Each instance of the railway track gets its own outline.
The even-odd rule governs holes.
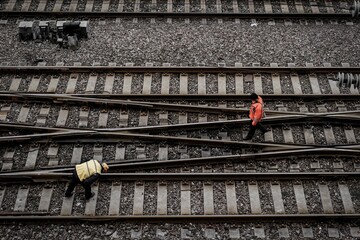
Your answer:
[[[354,2],[344,1],[345,2],[331,1],[327,0],[323,2],[303,1],[249,1],[225,0],[208,1],[204,0],[198,1],[192,1],[188,0],[180,1],[174,1],[170,0],[164,1],[146,1],[111,1],[107,0],[101,1],[92,1],[94,0],[82,1],[74,0],[65,2],[61,1],[45,0],[35,1],[25,1],[9,0],[2,3],[0,7],[3,14],[20,16],[35,15],[49,16],[49,14],[61,16],[75,16],[80,13],[83,16],[92,16],[97,17],[101,16],[112,17],[179,17],[247,17],[283,17],[327,17],[352,17],[351,12],[354,11]]]

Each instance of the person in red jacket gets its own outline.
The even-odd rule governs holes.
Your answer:
[[[76,185],[80,184],[84,187],[85,191],[85,197],[87,201],[95,195],[91,190],[91,184],[98,180],[102,172],[107,172],[109,168],[109,166],[105,163],[101,163],[97,160],[92,159],[86,162],[79,164],[75,165],[75,169],[73,172],[72,178],[69,184],[65,194],[65,197],[70,197],[73,195],[73,191]]]
[[[264,135],[267,131],[266,128],[260,123],[264,115],[263,101],[262,98],[255,93],[250,94],[250,98],[252,102],[250,109],[249,116],[251,120],[250,127],[250,129],[247,135],[244,139],[244,140],[248,140],[252,139],[253,136],[256,130],[256,129],[260,129]]]

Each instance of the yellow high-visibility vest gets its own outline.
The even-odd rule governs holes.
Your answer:
[[[93,175],[97,173],[101,174],[101,172],[102,168],[100,163],[96,160],[92,160],[94,159],[90,160],[81,164],[76,165],[76,171],[79,178],[81,182]]]

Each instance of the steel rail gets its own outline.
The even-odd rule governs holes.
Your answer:
[[[215,163],[217,164],[222,163],[225,165],[241,162],[252,161],[271,161],[280,158],[282,159],[287,158],[291,160],[297,157],[307,156],[324,157],[322,156],[335,157],[342,157],[355,158],[356,154],[360,155],[360,150],[337,149],[323,147],[325,148],[310,149],[300,150],[284,151],[272,152],[258,153],[235,155],[214,156],[210,157],[192,158],[176,159],[158,160],[146,159],[142,160],[138,159],[134,160],[116,161],[108,161],[107,163],[111,168],[124,171],[144,169],[155,169],[190,166],[207,164],[209,165]],[[63,172],[72,171],[74,166],[62,165],[56,166],[49,166],[39,168],[48,172]],[[23,170],[17,171],[8,171],[11,172],[18,172]],[[32,169],[27,171],[33,171]]]
[[[353,221],[360,218],[360,214],[282,214],[264,214],[260,215],[256,214],[248,215],[111,215],[91,216],[87,215],[65,216],[54,216],[49,213],[45,216],[35,211],[34,215],[25,213],[22,215],[16,214],[2,215],[0,211],[0,221],[6,221],[4,222],[14,221],[18,222],[19,221],[45,221],[54,222],[65,221],[69,222],[80,221],[103,222],[104,221],[149,222],[177,222],[181,223],[188,222],[252,222],[272,223],[275,222],[307,222],[315,222],[320,221],[324,222],[329,221],[329,222],[338,221]]]
[[[356,178],[360,178],[360,172],[285,172],[253,173],[244,172],[230,173],[108,173],[110,172],[101,174],[101,180],[138,181],[140,180],[145,181],[159,181],[163,180],[170,181],[193,181],[197,180],[202,181],[208,180],[215,181],[238,180],[275,180],[273,179],[282,180],[287,180],[320,179],[335,179]],[[60,173],[43,170],[35,170],[37,171],[27,172],[22,171],[9,173],[5,172],[0,172],[0,178],[5,184],[9,180],[30,180],[38,182],[46,182],[50,180],[59,181],[67,181],[72,175],[72,173]]]
[[[189,66],[169,66],[171,67],[161,66],[150,67],[144,66],[135,66],[131,67],[125,66],[0,66],[0,73],[9,73],[20,74],[27,73],[42,74],[49,73],[53,74],[76,73],[91,73],[95,72],[102,73],[235,73],[301,73],[305,74],[314,73],[336,73],[340,72],[349,73],[360,73],[360,67],[286,67],[268,67],[264,66],[260,67],[233,67]],[[33,12],[36,14],[39,12]]]
[[[63,12],[65,11],[38,11],[34,12],[26,11],[0,11],[1,14],[6,17],[13,16],[29,17],[33,16],[40,17],[70,17],[79,18],[79,16],[83,17],[100,18],[114,18],[118,17],[147,18],[193,18],[243,18],[276,19],[285,19],[290,18],[295,19],[299,19],[330,18],[328,19],[337,18],[341,19],[346,18],[352,18],[352,13],[232,13],[228,12],[222,13],[212,13],[192,12],[188,13],[182,12],[95,12],[73,11]]]
[[[100,180],[123,181],[229,181],[252,180],[307,180],[311,179],[342,180],[349,178],[360,178],[360,172],[291,172],[281,173],[277,172],[263,173],[246,173],[243,172],[239,173],[102,173]],[[35,171],[31,172],[0,173],[0,180],[4,183],[14,183],[18,181],[25,182],[41,182],[45,183],[53,181],[68,181],[68,179],[72,177],[72,173],[57,173],[46,171]]]
[[[262,148],[263,151],[276,151],[284,149],[299,149],[314,148],[318,146],[314,145],[285,144],[267,143],[256,143],[232,141],[189,138],[185,137],[177,137],[157,135],[126,133],[99,132],[93,131],[80,130],[78,131],[74,131],[55,133],[50,133],[26,135],[0,137],[0,142],[9,142],[11,143],[21,141],[33,141],[36,139],[42,139],[38,142],[47,142],[57,140],[58,143],[75,143],[92,142],[96,143],[101,142],[123,142],[126,140],[132,142],[136,140],[164,142],[165,141],[175,143],[183,143],[204,146],[224,146],[256,146]],[[110,138],[110,141],[106,141],[105,138]],[[58,140],[62,138],[66,138],[66,140]],[[72,138],[76,135],[76,139]]]
[[[218,146],[254,146],[262,148],[262,151],[277,151],[287,149],[306,149],[324,147],[321,145],[307,145],[284,143],[256,143],[250,142],[221,140],[203,139],[157,135],[153,135],[133,133],[129,131],[105,132],[101,132],[98,130],[74,130],[70,131],[66,131],[53,133],[43,133],[13,136],[8,136],[0,137],[0,142],[29,141],[37,139],[41,139],[40,142],[45,141],[47,142],[51,140],[58,139],[57,141],[63,143],[74,142],[78,143],[81,142],[110,142],[103,139],[110,138],[112,143],[126,140],[131,141],[137,140],[150,141],[179,143],[183,143],[195,145]],[[342,148],[358,148],[357,144],[350,144],[346,145],[331,145],[331,147]],[[58,140],[62,138],[68,138],[64,140]],[[72,138],[77,135],[77,139]],[[94,140],[89,141],[89,138]]]
[[[178,124],[136,127],[112,128],[97,128],[93,129],[87,128],[67,128],[63,127],[59,128],[43,127],[36,126],[25,124],[2,122],[0,120],[0,126],[3,129],[16,129],[36,131],[57,132],[66,132],[64,131],[78,132],[91,131],[91,133],[96,132],[104,132],[102,133],[112,132],[116,133],[125,132],[157,132],[166,130],[171,131],[188,130],[205,129],[223,127],[229,125],[247,124],[249,121],[248,117],[245,119],[227,120],[223,121],[203,122],[196,123]],[[285,120],[289,125],[294,124],[304,124],[304,122],[321,122],[322,125],[325,122],[329,122],[343,124],[337,121],[346,119],[347,123],[360,124],[359,120],[360,116],[360,111],[351,111],[349,112],[342,112],[336,113],[332,112],[326,113],[299,113],[299,115],[287,115],[286,112],[280,112],[285,115],[277,116],[272,116],[264,118],[263,121],[271,125],[279,124],[283,125]],[[356,112],[359,116],[355,115]]]
[[[103,103],[109,105],[123,104],[124,105],[138,105],[141,107],[152,107],[157,106],[176,105],[170,103],[162,103],[165,101],[176,101],[181,102],[177,105],[183,105],[184,99],[187,101],[217,101],[221,102],[228,101],[249,101],[249,94],[189,94],[117,94],[101,93],[97,94],[89,93],[65,94],[29,92],[18,92],[0,91],[0,99],[5,101],[9,99],[12,101],[23,101],[37,99],[42,101],[45,100],[57,101],[61,103],[63,99],[74,99],[73,103],[77,103],[79,98],[85,98],[86,102]],[[358,102],[359,94],[303,94],[299,95],[291,94],[262,94],[261,96],[268,101],[295,101],[304,102],[305,100],[313,102],[320,101],[353,101]],[[217,107],[201,106],[203,108],[220,109]],[[154,101],[162,101],[162,102],[152,102]],[[191,107],[197,108],[196,105]]]
[[[184,110],[194,112],[200,112],[223,113],[229,112],[230,113],[246,113],[250,110],[243,108],[212,107],[208,106],[182,104],[168,103],[150,102],[126,100],[109,99],[106,94],[102,96],[106,98],[84,97],[86,96],[77,95],[75,96],[67,94],[34,94],[30,93],[26,94],[20,93],[13,93],[9,94],[0,94],[0,99],[11,99],[12,102],[21,101],[28,101],[41,100],[42,103],[44,99],[50,101],[56,104],[62,104],[65,102],[72,104],[74,103],[84,105],[84,103],[88,103],[97,104],[101,105],[102,107],[112,105],[119,105],[123,107],[129,107],[127,106],[137,107],[143,109],[147,108],[151,109],[164,110],[183,111]],[[284,112],[280,111],[267,110],[266,112],[267,114],[280,115],[284,114],[318,116],[322,115],[355,114],[359,114],[360,112],[359,110],[349,111],[344,112],[326,113],[310,113],[292,112],[288,111]],[[359,96],[354,96],[356,100]]]
[[[156,101],[154,100],[163,101],[184,101],[185,98],[188,101],[199,101],[203,100],[220,101],[249,101],[249,94],[237,94],[233,93],[225,94],[121,94],[99,93],[100,94],[92,93],[79,93],[70,95],[74,96],[79,97],[100,98],[121,99],[136,101]],[[302,101],[307,100],[312,102],[319,101],[356,101],[360,98],[358,94],[303,94],[299,95],[293,94],[264,94],[266,93],[260,95],[267,101],[273,101],[277,100],[286,101]],[[23,94],[29,94],[29,92],[16,92]],[[1,94],[10,92],[0,92]],[[46,94],[52,94],[51,92]]]

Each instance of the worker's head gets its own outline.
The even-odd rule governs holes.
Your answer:
[[[100,164],[102,165],[103,172],[107,172],[109,168],[109,166],[105,163]]]
[[[258,95],[255,93],[251,93],[250,98],[250,99],[254,101],[258,99]]]

